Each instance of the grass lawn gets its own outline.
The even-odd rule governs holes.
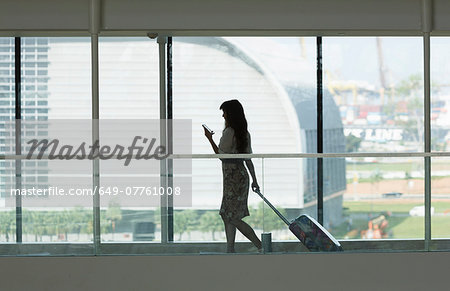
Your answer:
[[[424,232],[424,217],[392,217],[388,218],[389,224],[388,229],[392,232],[393,238],[414,238],[423,239],[425,235]],[[447,220],[450,222],[450,219]]]
[[[442,217],[443,216],[439,217],[432,217],[431,222],[431,234],[432,238],[450,238],[450,216],[446,216]]]
[[[352,201],[344,201],[343,206],[345,210],[344,214],[357,213],[380,213],[384,212],[389,211],[393,213],[408,213],[412,208],[416,206],[423,205],[423,203],[417,202],[403,202],[398,199],[392,199],[392,201],[374,202]],[[439,202],[437,201],[432,203],[432,205],[435,209],[435,213],[442,213],[447,210],[450,210],[450,202]]]
[[[361,239],[361,230],[368,230],[369,213],[373,219],[384,212],[390,211],[393,215],[387,218],[389,224],[387,228],[387,233],[391,234],[389,238],[404,239],[411,238],[424,239],[424,217],[413,217],[409,216],[409,210],[415,206],[421,205],[419,203],[403,202],[396,200],[397,201],[379,202],[364,202],[358,201],[344,202],[344,216],[352,216],[352,228],[348,230],[347,221],[331,230],[332,234],[339,239],[347,238],[350,239]],[[450,216],[432,216],[432,238],[450,238]],[[435,213],[438,214],[450,209],[450,202],[440,202],[436,201],[432,205],[435,209]]]
[[[389,229],[393,231],[394,238],[424,238],[424,217],[408,217],[405,219],[403,219],[396,224],[396,225]],[[432,219],[431,232],[432,230],[432,238],[450,238],[450,216],[433,216]],[[389,224],[399,217],[392,217],[388,219]]]
[[[398,171],[402,172],[409,171],[407,172],[418,170],[422,170],[424,166],[423,164],[423,160],[418,159],[414,159],[410,162],[404,163],[357,163],[347,162],[346,167],[348,171],[374,171],[378,170],[383,172]],[[441,162],[432,162],[432,171],[450,171],[450,164]]]
[[[360,163],[354,164],[348,161],[346,165],[348,170],[355,171],[373,171],[378,170],[386,172],[393,171],[406,171],[410,172],[411,171],[420,169],[419,164],[421,168],[423,166],[422,160],[414,160],[414,162],[406,163]]]

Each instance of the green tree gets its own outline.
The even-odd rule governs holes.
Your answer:
[[[69,213],[69,226],[70,232],[78,234],[77,235],[78,242],[80,239],[80,235],[83,229],[86,228],[87,222],[88,224],[88,219],[86,214],[86,210],[85,210],[81,207],[77,207],[75,208],[70,210]]]
[[[14,218],[15,212],[11,211],[3,211],[1,212],[0,213],[0,233],[4,234],[5,236],[6,241],[9,242],[10,235],[12,235],[14,220]]]
[[[410,75],[407,79],[401,81],[396,89],[397,99],[400,100],[406,101],[406,104],[408,112],[408,120],[403,120],[397,121],[397,124],[403,127],[405,136],[410,137],[417,145],[420,150],[423,139],[423,95],[422,91],[423,83],[422,78],[419,74]]]
[[[215,232],[220,231],[224,231],[224,227],[223,222],[218,213],[217,212],[207,211],[200,217],[199,224],[199,229],[203,232],[211,232],[212,236],[212,239],[215,240]]]
[[[33,211],[31,215],[33,222],[33,229],[35,236],[35,241],[38,241],[38,237],[40,242],[42,242],[42,238],[45,233],[45,226],[43,222],[43,218],[44,216],[42,211]]]
[[[42,237],[44,233],[43,218],[43,213],[45,213],[46,212],[33,210],[23,209],[22,214],[22,220],[23,226],[22,230],[24,235],[34,235],[34,241],[37,242],[38,240],[42,241]]]
[[[263,229],[265,232],[275,230],[279,230],[284,228],[285,224],[272,209],[264,204],[264,202],[260,202],[256,208],[251,207],[249,208],[251,215],[247,218],[244,219],[252,226],[259,229]],[[286,216],[286,210],[278,206],[275,206],[282,215]]]
[[[183,234],[187,232],[188,233],[194,229],[197,226],[198,222],[198,214],[196,211],[192,210],[188,210],[178,211],[174,213],[174,233],[178,233],[179,235],[179,240],[181,240]]]
[[[372,172],[369,178],[369,180],[373,187],[374,183],[376,185],[376,189],[378,192],[378,184],[383,178],[382,172],[378,169],[376,169],[376,170]]]
[[[414,75],[410,75],[407,79],[400,81],[400,82],[396,88],[396,93],[401,96],[413,96],[422,89],[422,85],[423,83],[422,78],[420,74],[412,74]]]
[[[59,236],[63,234],[64,234],[64,240],[67,241],[68,239],[68,233],[70,230],[70,213],[66,210],[61,211],[55,212],[56,223],[56,227],[57,235]]]
[[[109,228],[109,225],[106,219],[105,214],[106,211],[102,210],[101,209],[100,216],[100,235],[102,235],[107,233]],[[86,234],[92,238],[93,238],[93,214],[92,212],[88,212],[87,214],[86,212],[87,222],[86,227],[84,230]],[[104,237],[102,237],[102,240],[104,240]]]
[[[110,222],[109,223],[110,230],[112,233],[112,237],[114,240],[114,235],[115,231],[116,223],[122,219],[122,213],[120,207],[120,205],[116,203],[111,203],[106,211],[106,221]]]
[[[44,231],[43,234],[49,236],[50,236],[50,241],[53,241],[53,236],[56,235],[57,231],[57,225],[56,221],[57,221],[56,215],[54,211],[43,211],[42,214],[42,222],[44,227]]]
[[[357,152],[360,146],[362,139],[350,134],[345,138],[346,140],[346,152]]]
[[[92,237],[93,231],[93,227],[92,223],[93,219],[93,215],[92,211],[83,211],[83,219],[84,223],[81,225],[80,232],[86,234],[89,238],[89,236]]]
[[[27,209],[22,209],[22,234],[24,237],[28,234],[32,234],[33,232],[33,220],[31,219],[32,213],[34,211],[31,211]]]

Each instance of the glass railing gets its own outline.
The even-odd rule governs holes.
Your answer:
[[[319,221],[317,192],[323,191],[323,227],[349,251],[363,251],[375,249],[382,251],[397,250],[396,243],[408,242],[401,250],[424,250],[426,220],[425,203],[425,168],[424,157],[430,154],[412,154],[354,154],[257,154],[251,155],[261,193],[290,221],[305,213]],[[182,253],[225,252],[226,240],[223,221],[219,213],[223,194],[222,162],[214,155],[173,155],[173,187],[177,186],[179,177],[191,180],[190,184],[182,184],[191,188],[185,192],[189,199],[176,196],[167,209],[160,204],[130,204],[114,201],[100,207],[100,253],[122,254],[126,253],[165,254]],[[16,208],[12,205],[1,212],[2,227],[0,233],[2,254],[17,248],[13,253],[34,253],[61,254],[68,250],[54,244],[67,245],[72,254],[94,252],[93,228],[95,222],[91,205],[44,208],[24,205],[22,209],[22,243],[16,243]],[[431,249],[447,249],[448,229],[450,202],[446,180],[450,170],[445,152],[432,158],[431,183],[432,202],[431,207]],[[306,251],[288,227],[260,197],[249,189],[248,198],[249,215],[242,219],[251,226],[259,238],[264,233],[270,233],[275,252],[293,252]],[[59,183],[58,177],[49,174],[33,175],[24,171],[21,177],[22,184],[47,184],[54,187]],[[237,230],[236,242],[242,253],[257,252],[247,238]],[[67,161],[52,161],[45,165],[47,169],[59,168],[58,172],[62,175],[70,168]],[[318,156],[323,157],[323,186],[318,185],[317,164]],[[191,162],[192,175],[177,170]],[[100,174],[100,181],[108,182],[112,174],[105,172]],[[133,181],[148,181],[149,177],[134,175]],[[72,248],[78,244],[86,244],[89,248]],[[91,180],[93,174],[88,172],[84,178]],[[130,179],[130,176],[121,175],[120,179]],[[159,180],[163,177],[158,175],[152,178]]]
[[[424,165],[423,158],[411,157],[392,157],[388,158],[379,157],[375,158],[353,158],[341,159],[345,163],[346,171],[345,186],[340,195],[339,202],[331,207],[331,214],[339,210],[339,214],[331,215],[324,211],[326,219],[324,224],[337,239],[424,239],[424,214],[415,211],[424,205]],[[329,174],[324,174],[324,189],[328,192],[326,188],[332,181],[337,172],[331,165],[334,159],[324,159],[324,172]],[[331,192],[324,199],[335,194]]]
[[[450,162],[449,158],[432,158],[431,177],[431,189],[432,193],[431,212],[431,235],[433,239],[448,239],[450,236],[449,222],[450,224],[450,186],[448,182],[450,178]],[[423,214],[423,208],[416,210]]]
[[[425,239],[424,185],[425,181],[424,158],[415,154],[402,154],[395,156],[376,154],[372,157],[363,157],[357,154],[346,158],[342,155],[336,154],[340,157],[323,157],[323,226],[337,239],[341,241],[361,242],[360,246],[363,251],[365,241],[371,241],[371,249],[376,242],[406,240],[421,241]],[[317,158],[297,157],[270,155],[253,159],[261,191],[270,202],[290,221],[303,214],[307,214],[318,220],[318,210],[317,193],[319,191],[317,169]],[[215,159],[193,159],[193,175],[192,208],[178,209],[174,212],[174,223],[175,242],[197,242],[226,241],[223,223],[218,213],[222,194],[222,175],[220,171],[221,163]],[[249,190],[248,205],[250,215],[243,219],[254,229],[258,236],[270,232],[274,243],[298,243],[298,239],[290,232],[287,225],[253,192]],[[436,227],[436,216],[445,215],[444,203],[437,211],[432,208],[432,228]],[[249,241],[239,232],[235,241],[242,242]],[[384,243],[382,249],[387,251],[399,248]],[[434,233],[442,233],[443,230],[434,229],[433,238],[437,237]],[[406,248],[415,248],[418,244],[407,244]],[[435,161],[436,165],[446,163]]]

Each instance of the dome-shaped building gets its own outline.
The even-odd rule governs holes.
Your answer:
[[[247,52],[243,46],[222,38],[186,38],[175,38],[173,55],[174,61],[174,118],[190,118],[193,122],[193,153],[211,153],[210,145],[203,136],[200,124],[205,123],[218,133],[217,142],[224,123],[218,108],[223,101],[236,98],[242,102],[248,119],[254,153],[317,153],[316,94],[313,87],[289,87],[284,85],[254,56]],[[266,158],[263,165],[261,159],[254,159],[259,177],[264,171],[264,177],[259,179],[267,196],[273,203],[288,210],[288,216],[296,217],[301,211],[315,215],[317,199],[317,166],[316,159],[276,159]],[[193,207],[215,208],[220,200],[221,178],[220,163],[209,160],[193,160]],[[325,221],[333,221],[334,225],[340,221],[342,209],[342,194],[346,186],[344,159],[324,159],[324,193]],[[324,106],[326,118],[324,118],[324,152],[345,152],[345,141],[339,111],[330,93],[324,92]],[[259,197],[251,195],[249,200],[252,204],[259,202]]]

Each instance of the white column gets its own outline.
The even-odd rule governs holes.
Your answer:
[[[167,126],[166,122],[167,118],[166,89],[166,54],[165,47],[166,49],[167,38],[163,36],[159,36],[157,39],[159,46],[159,61],[160,69],[159,67],[160,85],[160,140],[161,146],[167,147]],[[160,205],[161,213],[161,243],[168,243],[168,203],[167,194],[165,190],[163,195],[161,195]],[[168,176],[167,175],[167,159],[160,160],[160,187],[167,189]]]

